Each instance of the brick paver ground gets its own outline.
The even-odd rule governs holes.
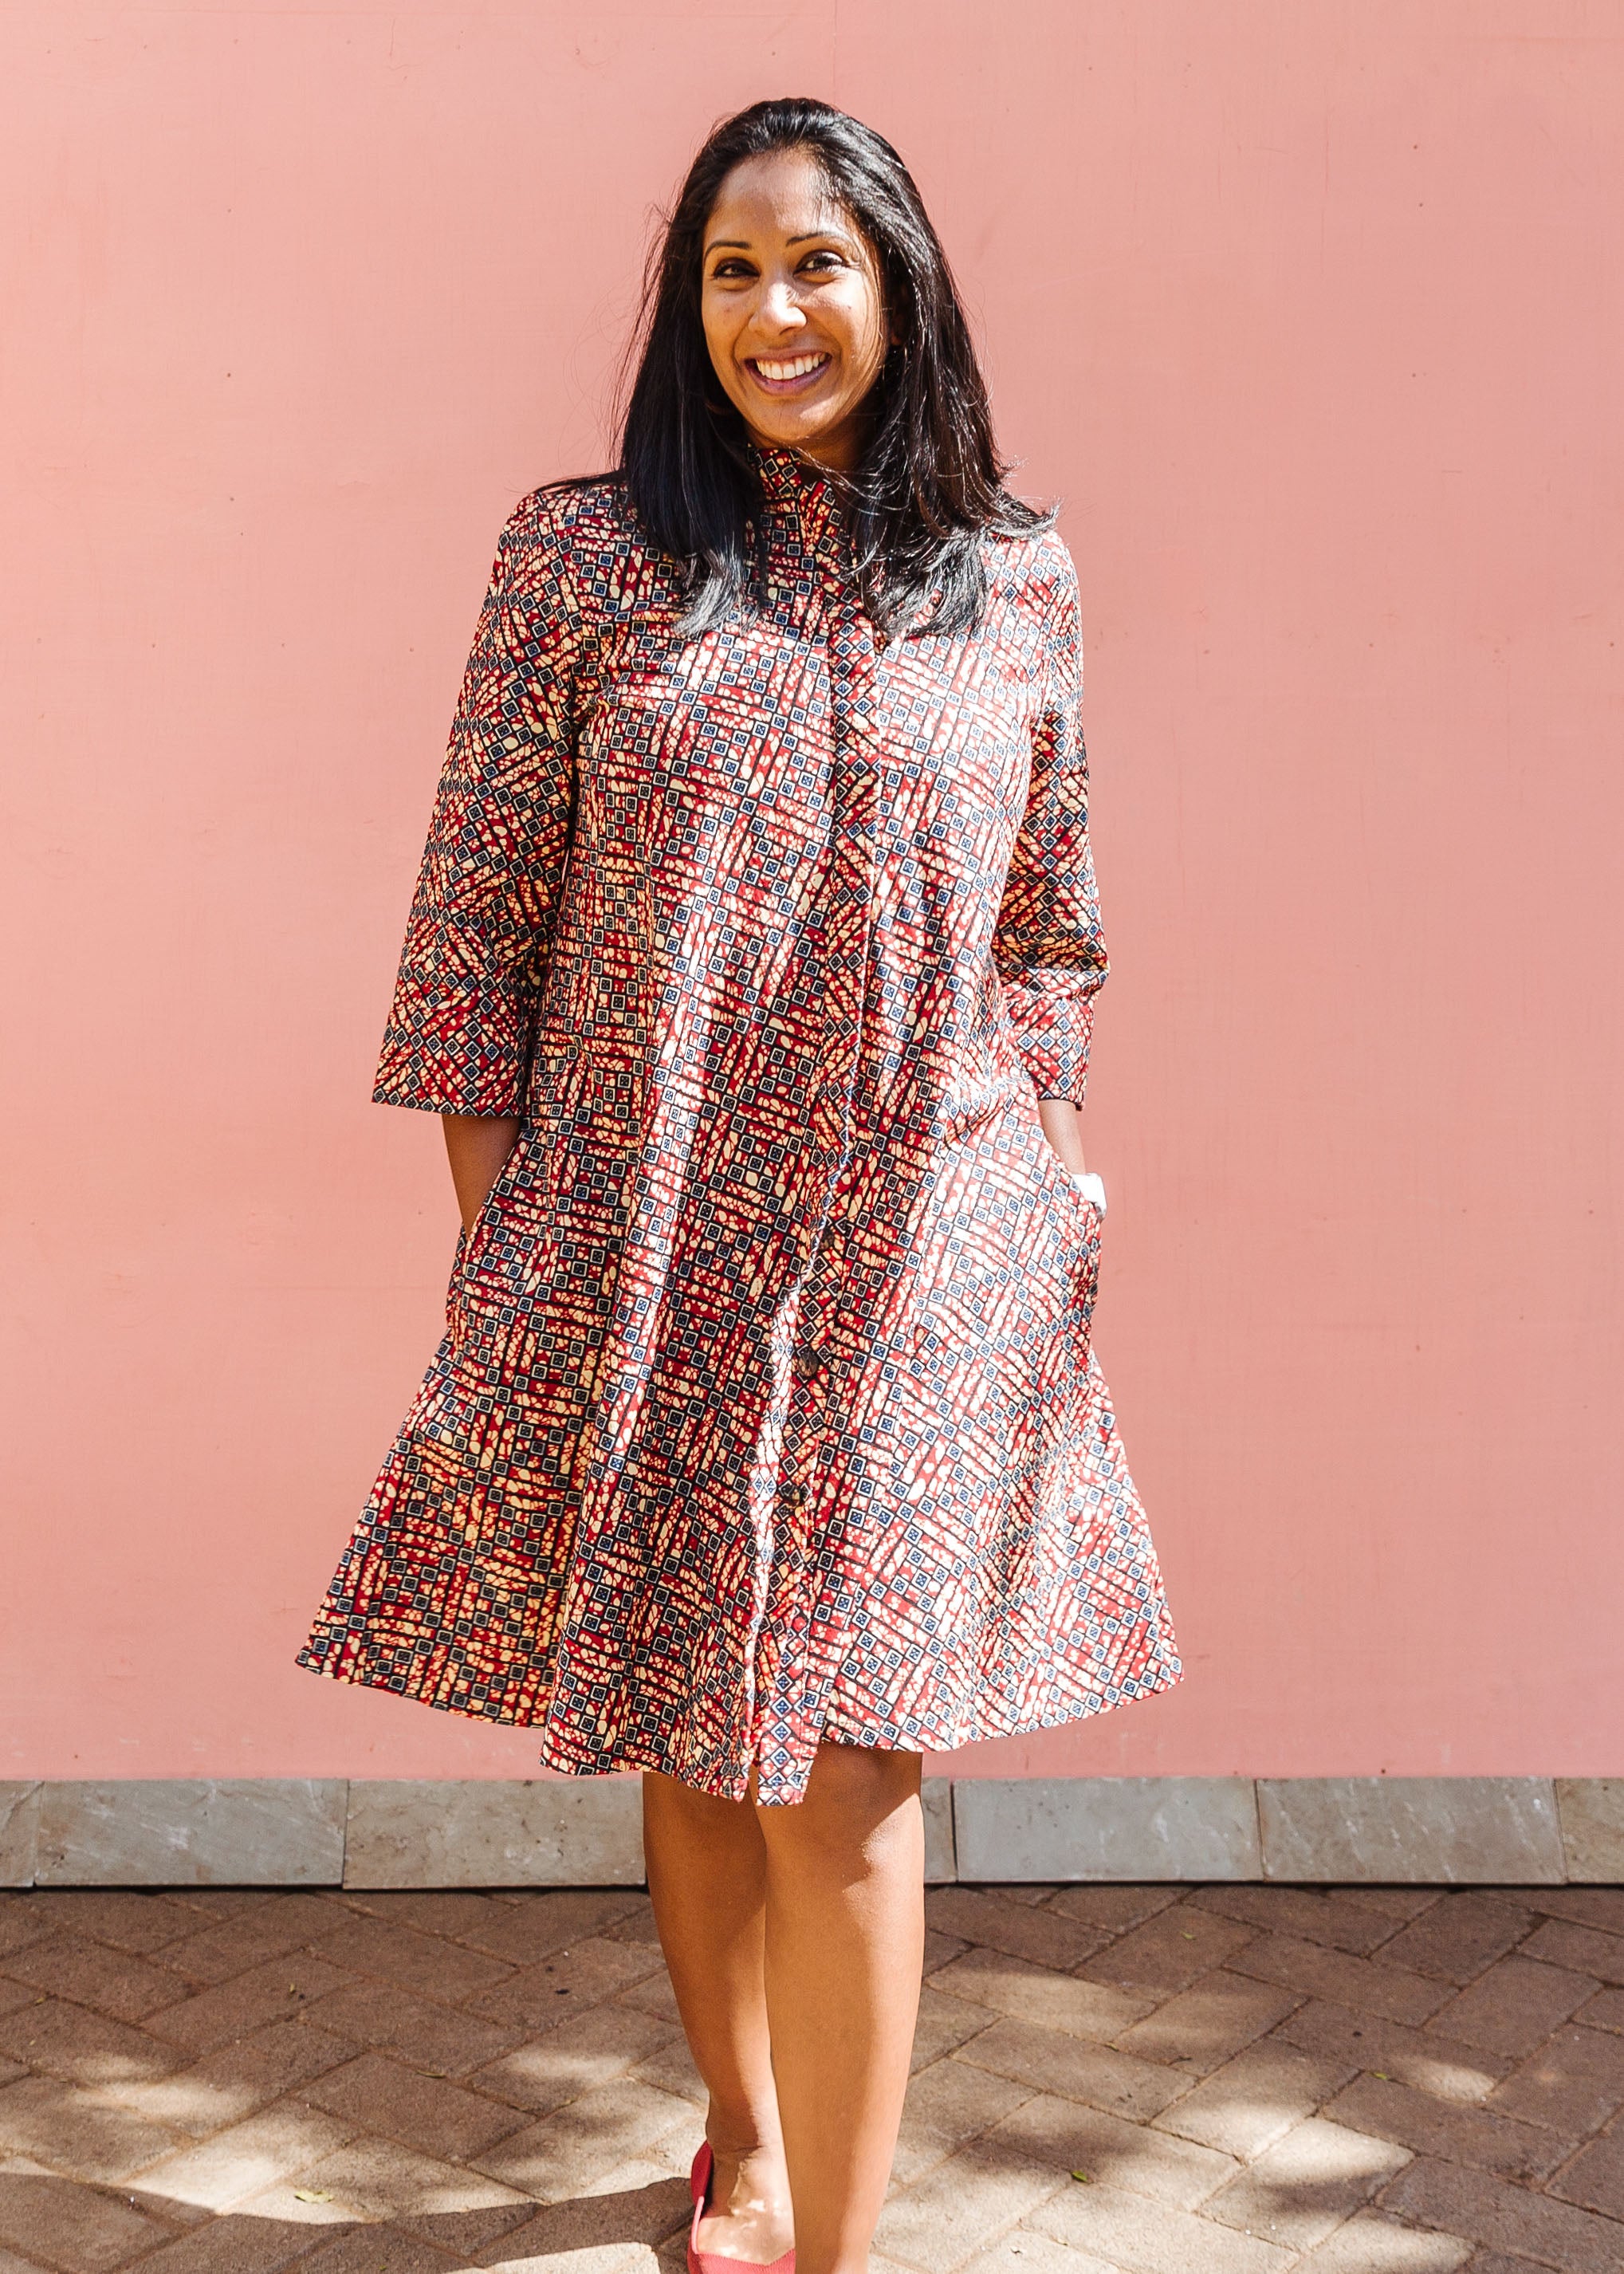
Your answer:
[[[914,2084],[874,2274],[1622,2274],[1624,2259],[1624,1889],[1429,1890],[1106,1886],[936,1889]],[[644,1899],[635,1893],[320,1894],[214,1890],[176,1893],[40,1892],[0,1896],[0,2273],[432,2274],[480,2268],[526,2274],[677,2274],[700,2108]]]

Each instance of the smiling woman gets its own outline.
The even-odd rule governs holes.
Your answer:
[[[725,179],[705,234],[702,312],[706,343],[717,375],[754,441],[763,448],[789,448],[832,471],[849,474],[860,462],[872,393],[890,345],[880,267],[872,247],[831,195],[823,170],[808,150],[789,150],[746,160]]]
[[[1032,537],[1052,519],[1007,490],[981,373],[946,259],[911,178],[891,145],[845,114],[807,101],[761,103],[720,125],[693,162],[650,269],[644,337],[623,434],[621,464],[630,496],[646,529],[683,565],[690,634],[726,620],[747,591],[753,571],[748,542],[757,486],[748,448],[787,449],[833,476],[866,615],[883,638],[912,629],[964,634],[980,623],[987,601],[988,539]],[[785,372],[808,355],[828,358],[808,373]]]
[[[720,126],[695,161],[657,259],[619,472],[528,498],[504,531],[443,777],[383,1052],[377,1096],[442,1112],[464,1221],[442,1343],[314,1627],[303,1662],[325,1674],[538,1730],[543,1759],[568,1774],[642,1769],[649,1886],[685,2029],[710,2099],[694,2188],[690,2268],[862,2274],[890,2170],[914,2029],[923,1935],[921,1754],[1096,1713],[1168,1686],[1178,1672],[1155,1560],[1090,1342],[1101,1222],[1079,1138],[1094,993],[1106,974],[1088,841],[1075,576],[1049,519],[1006,491],[981,375],[943,253],[900,158],[873,132],[821,104],[763,103]]]

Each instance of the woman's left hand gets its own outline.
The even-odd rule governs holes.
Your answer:
[[[1039,1113],[1045,1137],[1068,1172],[1074,1175],[1086,1171],[1081,1133],[1081,1111],[1068,1100],[1055,1098],[1039,1099]]]

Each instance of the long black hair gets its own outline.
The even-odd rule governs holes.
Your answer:
[[[620,471],[648,534],[680,563],[689,605],[682,629],[690,636],[730,615],[747,593],[762,501],[743,421],[718,386],[704,337],[701,305],[703,233],[725,177],[741,161],[779,150],[806,150],[817,162],[831,196],[846,209],[876,252],[892,343],[868,403],[871,417],[861,464],[842,485],[860,585],[881,629],[962,633],[978,625],[988,600],[982,535],[1016,536],[1047,525],[1052,517],[1011,495],[993,433],[988,394],[951,273],[914,184],[897,151],[873,130],[820,101],[789,97],[759,102],[718,124],[695,158],[649,263],[637,365],[624,418]]]

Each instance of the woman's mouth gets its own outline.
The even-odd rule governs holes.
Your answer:
[[[808,389],[832,360],[829,353],[822,351],[780,358],[754,358],[746,359],[747,366],[758,384],[769,394],[784,395]]]

